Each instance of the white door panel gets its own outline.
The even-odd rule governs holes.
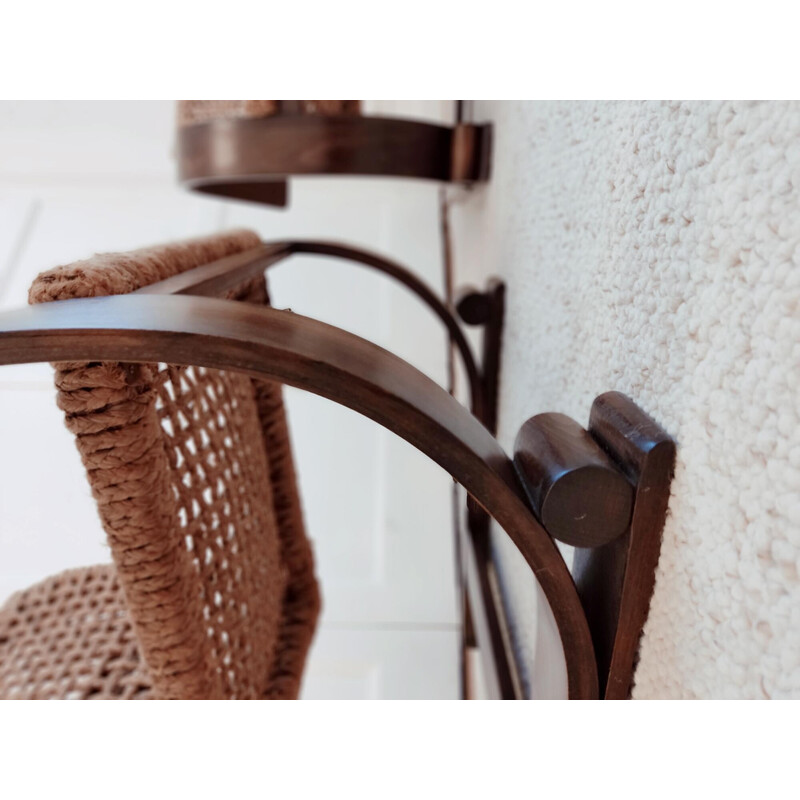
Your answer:
[[[458,699],[458,659],[459,637],[455,630],[349,630],[323,628],[318,634],[312,647],[310,662],[301,691],[301,699],[313,700],[326,699]]]
[[[63,413],[56,406],[54,389],[20,388],[2,382],[4,367],[0,367],[0,433],[4,442],[0,454],[0,604],[10,594],[63,569],[110,562],[110,553],[74,439],[64,425]]]
[[[174,172],[173,154],[175,109],[171,101],[73,101],[49,100],[45,102],[3,101],[0,110],[0,183],[37,181],[72,185],[77,188],[89,181],[104,181],[108,183],[140,184],[147,181],[158,182],[165,186],[172,184]]]
[[[12,269],[17,262],[22,248],[35,222],[39,205],[33,192],[19,191],[15,193],[5,193],[0,190],[0,301],[4,295],[6,287],[13,273]]]
[[[324,596],[325,622],[398,623],[456,623],[449,476],[421,454],[374,423],[323,399],[287,390],[287,402],[309,532],[314,540]],[[312,238],[342,241],[383,254],[407,266],[442,293],[437,190],[430,184],[359,179],[308,179],[291,182],[291,208],[281,212],[241,203],[230,204],[225,227],[250,227],[266,239]],[[361,266],[330,258],[299,256],[269,271],[272,304],[333,324],[370,340],[407,359],[441,385],[446,383],[446,336],[441,326],[415,296],[391,280]]]
[[[265,239],[310,238],[335,240],[374,250],[409,267],[442,294],[437,186],[423,182],[340,178],[292,180],[288,210],[211,199],[180,190],[165,156],[172,144],[172,104],[61,104],[48,110],[32,104],[0,104],[0,152],[16,154],[0,162],[0,310],[26,304],[29,284],[40,271],[103,251],[130,249],[234,227],[251,227]],[[287,389],[287,402],[308,529],[314,541],[324,597],[323,629],[315,645],[306,695],[448,697],[457,691],[457,642],[449,476],[410,446],[362,416],[313,395]],[[4,441],[0,461],[0,601],[12,591],[65,568],[109,560],[108,550],[78,454],[56,406],[50,365],[0,366],[0,418]],[[299,256],[269,272],[273,304],[328,322],[371,340],[407,359],[442,386],[446,380],[446,338],[442,327],[409,291],[367,268],[328,258]]]

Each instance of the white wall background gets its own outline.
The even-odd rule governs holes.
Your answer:
[[[281,211],[192,195],[177,187],[171,152],[174,113],[172,103],[56,102],[52,103],[0,103],[0,310],[25,304],[30,283],[39,271],[102,251],[129,249],[232,227],[249,226],[266,239],[297,237],[347,240],[406,263],[440,291],[442,286],[436,186],[424,183],[373,180],[307,179],[292,182],[290,210]],[[312,697],[455,697],[457,693],[457,637],[452,549],[449,477],[405,443],[357,415],[312,395],[286,390],[309,532],[314,539],[325,602],[321,629],[313,648],[305,695]],[[62,569],[110,560],[79,458],[55,404],[49,365],[0,367],[0,554],[0,601],[15,590]],[[445,346],[443,331],[410,295],[373,273],[335,260],[305,257],[269,273],[274,304],[339,325],[395,351],[444,384]],[[442,103],[377,106],[377,110],[435,117],[449,111]]]
[[[507,450],[524,419],[542,411],[559,410],[586,424],[593,397],[612,388],[629,394],[678,439],[679,455],[653,601],[642,644],[634,698],[735,698],[800,697],[800,187],[800,105],[779,103],[478,103],[475,118],[496,123],[492,182],[464,197],[456,215],[456,262],[463,280],[499,272],[508,282],[508,313],[502,366],[500,440]],[[519,554],[500,537],[495,543],[518,649],[530,680],[537,658],[535,586]]]

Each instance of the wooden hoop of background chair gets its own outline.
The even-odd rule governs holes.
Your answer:
[[[180,273],[169,279],[140,289],[137,294],[189,294],[195,296],[218,296],[247,278],[255,276],[295,255],[318,255],[346,260],[375,270],[392,278],[416,295],[442,322],[461,357],[470,391],[471,409],[478,418],[483,420],[486,401],[481,372],[476,363],[468,342],[453,313],[428,285],[412,272],[396,262],[368,251],[339,243],[314,240],[290,240],[264,243],[261,248],[225,258],[184,273]]]
[[[533,571],[549,603],[562,642],[570,699],[589,699],[598,697],[598,679],[591,634],[573,579],[557,547],[529,509],[510,460],[485,426],[443,389],[400,358],[367,341],[333,327],[292,313],[210,298],[148,293],[62,301],[0,314],[0,364],[95,360],[145,363],[162,362],[238,371],[260,378],[273,379],[322,396],[357,411],[402,437],[445,469],[498,524],[514,542]],[[490,685],[507,697],[515,684],[492,672],[498,662],[514,663],[508,637],[494,637],[492,641],[480,642]],[[494,658],[495,647],[504,648],[503,659]]]
[[[218,118],[178,128],[179,181],[187,188],[225,197],[279,206],[287,205],[287,177],[294,175],[335,175],[401,177],[467,184],[488,180],[491,143],[491,126],[460,123],[452,127],[419,121],[385,117],[369,117],[358,114],[327,114],[305,113],[279,109],[267,116]]]

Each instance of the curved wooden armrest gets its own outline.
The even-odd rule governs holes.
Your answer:
[[[449,394],[408,363],[372,343],[334,327],[286,311],[203,297],[134,294],[100,298],[60,301],[0,314],[0,364],[93,360],[133,362],[161,362],[240,371],[259,378],[274,379],[317,394],[355,410],[396,433],[444,468],[497,522],[516,545],[535,574],[552,610],[563,645],[570,698],[595,698],[598,694],[597,671],[589,628],[574,583],[559,550],[528,508],[509,459],[490,432]]]
[[[261,247],[209,263],[139,289],[135,294],[183,294],[195,296],[218,297],[248,278],[256,276],[298,254],[326,256],[345,260],[373,269],[394,279],[418,297],[439,319],[445,327],[462,360],[470,390],[471,409],[483,421],[486,403],[481,375],[467,340],[451,309],[442,301],[430,287],[410,270],[396,262],[366,250],[337,242],[313,240],[288,240],[263,243]]]

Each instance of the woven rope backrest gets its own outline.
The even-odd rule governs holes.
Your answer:
[[[280,386],[230,372],[161,364],[63,363],[55,365],[59,404],[76,439],[108,539],[133,626],[157,696],[183,698],[295,697],[318,611],[319,601],[310,547],[304,533]],[[31,288],[30,302],[123,293],[260,244],[255,233],[237,232],[124,254],[108,254],[41,274]],[[260,303],[268,302],[263,277],[232,291],[230,299]]]

